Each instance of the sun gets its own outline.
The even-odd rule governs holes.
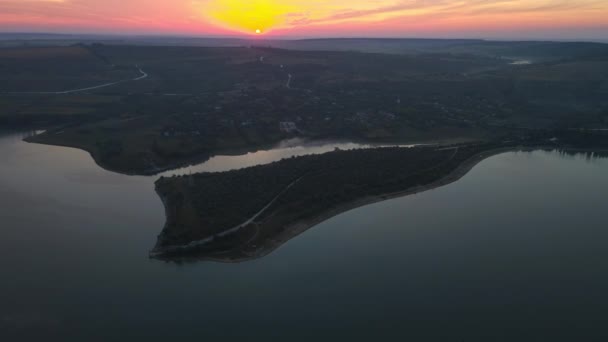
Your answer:
[[[294,1],[309,1],[307,0],[201,0],[191,1],[198,4],[197,9],[207,21],[213,25],[250,35],[264,35],[284,25],[289,18],[289,13],[294,13],[298,11],[298,7],[292,4],[285,4]]]

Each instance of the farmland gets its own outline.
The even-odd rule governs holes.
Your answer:
[[[348,51],[310,51],[303,48],[312,42],[305,40],[299,50],[288,50],[265,46],[204,47],[83,44],[59,47],[0,48],[0,64],[3,80],[0,92],[0,124],[36,126],[49,129],[46,133],[30,139],[36,142],[81,148],[90,152],[98,163],[108,169],[129,174],[151,174],[172,167],[202,160],[214,154],[239,150],[252,150],[295,136],[311,139],[344,139],[382,142],[475,140],[538,129],[605,127],[608,120],[608,59],[601,44],[563,46],[547,45],[540,59],[538,45],[498,45],[491,43],[444,45],[396,54]],[[502,55],[508,52],[537,62],[530,64],[517,64]]]

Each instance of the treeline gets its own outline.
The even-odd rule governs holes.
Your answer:
[[[558,130],[536,130],[529,133],[530,136],[529,141],[550,141],[562,148],[598,149],[603,149],[608,148],[608,130],[602,129],[562,129]]]

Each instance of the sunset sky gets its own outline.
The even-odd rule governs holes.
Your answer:
[[[256,30],[267,36],[296,37],[464,37],[499,38],[608,39],[608,0],[364,0],[0,0],[0,31],[11,32],[119,33],[132,34],[177,34],[217,36],[256,35]]]

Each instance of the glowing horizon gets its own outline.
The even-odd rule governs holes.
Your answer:
[[[410,36],[452,37],[561,37],[565,39],[583,37],[608,39],[608,0],[594,0],[565,1],[559,0],[462,0],[458,1],[434,0],[206,0],[0,0],[0,31],[111,33],[146,34],[251,35],[298,37],[313,36],[320,37],[351,36],[402,37]]]

